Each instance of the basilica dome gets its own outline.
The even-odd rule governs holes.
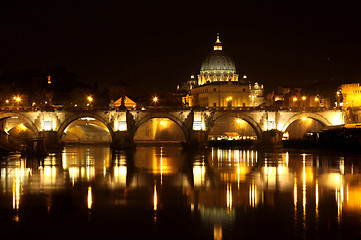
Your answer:
[[[217,35],[217,39],[215,43],[213,51],[203,62],[201,66],[200,73],[198,76],[198,85],[202,85],[208,83],[222,81],[238,81],[238,74],[236,74],[236,69],[235,64],[231,58],[223,54],[222,45],[219,38],[219,35]]]
[[[227,56],[222,55],[220,51],[215,51],[203,61],[200,71],[202,73],[216,73],[220,72],[227,73],[235,73],[236,71],[235,65],[232,59]]]

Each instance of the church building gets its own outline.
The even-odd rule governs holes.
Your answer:
[[[264,96],[263,93],[263,86],[259,86],[256,82],[257,88],[257,94],[252,94],[253,87],[249,84],[246,76],[239,77],[236,71],[235,64],[231,58],[225,55],[224,55],[221,42],[218,35],[212,52],[203,62],[198,77],[198,81],[194,81],[194,78],[191,79],[190,86],[187,96],[183,97],[183,104],[190,107],[194,107],[198,106],[205,107],[248,107],[263,103]]]

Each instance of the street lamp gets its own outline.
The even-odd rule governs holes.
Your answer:
[[[21,98],[19,96],[15,96],[13,97],[14,103],[19,104],[21,102]]]
[[[154,104],[156,104],[158,101],[159,100],[157,96],[156,95],[153,99]]]
[[[87,102],[87,107],[88,107],[92,104],[93,100],[93,97],[92,96],[88,96],[87,98],[88,104]]]

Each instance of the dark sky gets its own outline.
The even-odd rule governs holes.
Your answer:
[[[49,1],[1,0],[0,5],[0,42],[1,46],[0,73],[9,69],[36,69],[45,71],[51,67],[62,66],[78,75],[81,81],[100,84],[101,88],[119,80],[129,83],[133,89],[133,93],[147,93],[174,90],[177,84],[187,80],[191,74],[198,74],[202,61],[211,51],[218,31],[220,33],[223,49],[235,61],[238,73],[247,75],[250,80],[262,83],[268,88],[287,83],[303,83],[317,81],[329,81],[333,79],[345,81],[361,81],[361,28],[360,5],[355,1],[326,2],[317,4],[304,1],[289,1],[289,5],[258,1],[133,1],[129,3],[122,1]]]

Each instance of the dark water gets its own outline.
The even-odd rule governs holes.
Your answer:
[[[48,156],[45,160],[35,159],[23,159],[18,156],[5,157],[1,159],[0,180],[0,239],[208,239],[361,239],[361,154],[290,151],[283,150],[272,152],[248,150],[229,150],[213,149],[197,152],[183,152],[181,148],[175,146],[157,147],[139,147],[133,152],[124,152],[112,153],[107,147],[77,146],[66,148],[61,154]]]

